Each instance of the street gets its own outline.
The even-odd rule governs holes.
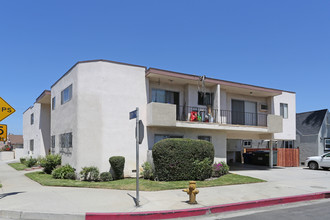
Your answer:
[[[318,200],[287,204],[253,209],[231,212],[222,213],[205,216],[190,218],[188,219],[203,220],[209,219],[214,220],[222,219],[231,220],[276,220],[280,219],[291,220],[319,220],[330,219],[330,208],[329,210],[330,203],[330,199],[324,199],[322,200]]]

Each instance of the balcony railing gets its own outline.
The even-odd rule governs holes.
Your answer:
[[[219,122],[222,124],[235,124],[240,125],[259,126],[267,126],[267,114],[261,113],[254,113],[244,112],[225,110],[221,110],[220,113],[220,118]]]
[[[199,122],[214,123],[218,122],[217,115],[217,109],[213,109],[210,107],[202,107],[182,106],[177,106],[177,120],[182,121]]]

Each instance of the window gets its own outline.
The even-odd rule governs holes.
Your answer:
[[[250,140],[243,140],[243,146],[246,147],[251,147],[252,145],[252,141]]]
[[[260,104],[260,111],[268,111],[268,105],[266,104]]]
[[[32,113],[30,117],[30,124],[33,125],[34,123],[34,113]]]
[[[209,92],[204,93],[202,92],[198,92],[198,105],[209,105],[213,106],[213,100],[214,94],[212,93],[207,93]]]
[[[72,84],[69,86],[61,92],[61,104],[63,104],[71,100],[72,96]]]
[[[210,142],[211,142],[211,136],[198,136],[199,141],[200,140],[204,140]]]
[[[72,132],[68,133],[65,133],[60,135],[60,147],[63,148],[72,148]]]
[[[51,154],[55,154],[55,135],[52,135],[51,138]]]
[[[166,103],[179,105],[179,92],[168,91],[159,89],[152,89],[152,102]]]
[[[181,135],[167,135],[159,134],[155,134],[154,139],[154,143],[156,143],[160,141],[161,140],[169,138],[183,138],[183,136]],[[149,150],[151,150],[150,148]]]
[[[285,119],[289,118],[288,117],[288,104],[282,103],[280,103],[280,115]]]
[[[294,148],[294,141],[283,141],[283,148]]]
[[[325,139],[325,150],[330,150],[330,139]]]
[[[55,108],[56,100],[54,96],[52,99],[52,110],[56,109]]]
[[[34,141],[32,138],[30,141],[30,151],[33,152],[34,150]]]

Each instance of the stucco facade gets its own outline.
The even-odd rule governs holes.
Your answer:
[[[162,70],[133,65],[102,60],[78,62],[52,86],[48,102],[52,104],[49,110],[50,114],[50,152],[62,154],[62,164],[70,163],[79,172],[83,166],[98,166],[101,172],[109,170],[110,166],[108,161],[111,156],[124,156],[126,160],[125,169],[125,175],[132,175],[135,168],[135,120],[129,120],[129,113],[139,106],[140,112],[140,118],[145,126],[145,137],[140,147],[140,164],[150,159],[151,151],[154,144],[161,139],[174,137],[210,140],[215,148],[215,161],[226,161],[230,150],[226,141],[233,139],[252,139],[261,140],[278,138],[285,139],[295,139],[295,126],[295,120],[291,118],[291,111],[295,111],[295,93],[231,82]],[[283,101],[287,101],[290,107],[289,120],[284,121],[276,105]]]

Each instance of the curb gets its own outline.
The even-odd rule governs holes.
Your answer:
[[[282,197],[267,199],[235,203],[226,204],[192,209],[170,210],[166,211],[158,211],[136,212],[131,212],[109,213],[86,213],[86,220],[101,220],[124,219],[165,219],[187,217],[205,215],[224,212],[241,210],[245,209],[256,208],[275,205],[290,203],[312,200],[330,198],[330,191],[325,192],[315,193],[294,196]]]

